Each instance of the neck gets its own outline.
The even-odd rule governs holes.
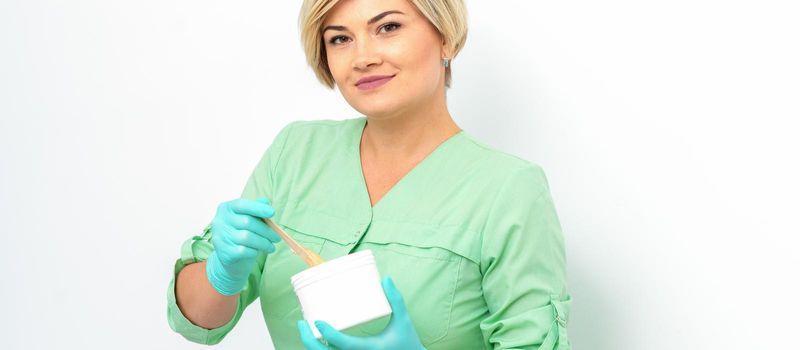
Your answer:
[[[370,154],[372,158],[387,162],[401,161],[416,158],[428,153],[441,143],[461,130],[453,120],[448,111],[444,98],[443,92],[433,102],[421,104],[417,107],[399,111],[391,115],[367,116],[367,124],[364,129],[361,141],[361,148],[362,154]]]

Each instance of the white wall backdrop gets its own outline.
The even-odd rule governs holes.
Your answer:
[[[462,128],[495,147],[541,164],[547,173],[567,241],[569,288],[574,300],[569,332],[575,349],[797,349],[800,303],[798,237],[800,79],[800,12],[795,1],[659,1],[492,1],[469,1],[470,32],[466,48],[454,62],[454,84],[448,95],[451,113]],[[201,230],[213,216],[217,203],[238,197],[253,167],[280,127],[297,119],[342,119],[358,116],[336,92],[323,89],[304,62],[296,28],[299,1],[83,1],[5,0],[0,3],[0,277],[0,340],[3,349],[205,349],[170,331],[166,319],[166,286],[182,241]],[[257,304],[253,304],[219,349],[271,349],[271,344]]]

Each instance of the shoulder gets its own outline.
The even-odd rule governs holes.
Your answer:
[[[485,176],[494,179],[495,186],[509,186],[512,188],[519,188],[521,187],[542,190],[548,188],[548,184],[544,169],[541,165],[535,162],[505,151],[500,150],[482,141],[465,132],[463,140],[464,148],[469,158],[473,159],[473,167]]]
[[[307,120],[295,120],[283,126],[275,138],[276,143],[281,144],[280,148],[294,149],[296,153],[305,150],[311,150],[320,148],[324,149],[328,149],[336,145],[347,145],[349,141],[358,130],[359,125],[363,126],[363,117],[340,120],[327,119]]]
[[[349,119],[340,120],[328,119],[304,120],[295,120],[287,124],[283,129],[290,129],[292,134],[297,136],[310,135],[316,135],[328,133],[334,133],[341,132],[352,127],[359,122],[361,118],[353,118]]]

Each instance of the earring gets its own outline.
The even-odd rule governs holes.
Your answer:
[[[444,58],[443,60],[443,64],[446,69],[449,66],[450,58]]]

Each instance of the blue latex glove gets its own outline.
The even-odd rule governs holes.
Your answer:
[[[326,322],[319,320],[314,323],[326,342],[337,349],[358,350],[425,350],[418,337],[407,311],[403,298],[389,277],[385,277],[382,281],[384,292],[392,309],[392,315],[388,326],[380,333],[374,336],[360,337],[348,335],[336,330]],[[315,338],[308,323],[304,320],[299,320],[298,325],[302,342],[308,350],[328,350],[332,349]]]
[[[206,272],[210,284],[222,295],[233,295],[239,292],[244,288],[249,274],[256,264],[256,258],[260,252],[272,253],[276,250],[274,243],[280,242],[280,237],[260,218],[268,218],[273,216],[275,211],[267,198],[262,197],[255,201],[246,199],[237,199],[222,203],[218,206],[216,214],[211,224],[211,242],[214,249],[207,259]]]

